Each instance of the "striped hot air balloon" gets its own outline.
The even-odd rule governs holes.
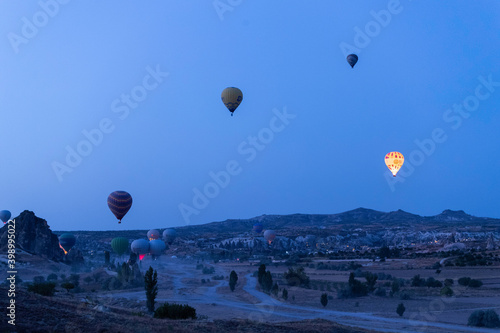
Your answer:
[[[117,223],[121,223],[122,218],[124,217],[131,207],[132,203],[132,199],[131,195],[127,192],[123,191],[114,191],[109,195],[107,200],[108,206],[111,211],[116,217],[120,221]]]

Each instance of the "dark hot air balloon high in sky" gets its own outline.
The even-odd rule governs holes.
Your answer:
[[[352,68],[354,67],[358,60],[358,56],[355,54],[351,54],[347,56],[347,61],[351,67]]]
[[[232,117],[233,113],[240,104],[243,98],[243,94],[242,94],[241,90],[235,87],[229,87],[227,88],[226,88],[222,91],[221,96],[222,101],[231,113]]]
[[[160,233],[159,231],[155,229],[150,229],[147,234],[147,238],[151,241],[151,240],[155,240],[160,238]]]
[[[5,224],[8,222],[11,217],[11,212],[7,210],[4,210],[0,211],[0,220]]]
[[[176,236],[176,230],[171,228],[169,229],[164,230],[163,235],[163,239],[164,239],[166,243],[171,244],[175,240]]]
[[[59,244],[60,248],[64,250],[65,255],[68,253],[75,244],[76,243],[76,239],[74,235],[70,233],[63,233],[59,238]]]
[[[119,222],[117,223],[121,223],[122,218],[124,217],[131,207],[132,203],[132,199],[131,195],[127,192],[123,191],[114,191],[109,195],[107,200],[108,206],[112,213],[115,215]]]
[[[123,237],[117,237],[111,240],[111,246],[114,252],[120,256],[124,254],[127,250],[129,246],[129,241],[127,238]]]

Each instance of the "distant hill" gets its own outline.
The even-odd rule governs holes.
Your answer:
[[[461,210],[457,211],[449,210],[445,210],[440,214],[433,216],[421,216],[400,210],[389,212],[384,212],[363,208],[359,208],[336,214],[302,214],[280,215],[263,215],[248,219],[232,219],[200,225],[186,226],[176,228],[180,236],[188,236],[196,234],[212,233],[220,235],[238,232],[242,233],[251,231],[254,224],[258,222],[262,223],[265,229],[271,229],[282,230],[300,228],[327,228],[336,227],[344,225],[366,225],[403,226],[411,224],[448,225],[478,224],[485,225],[500,225],[500,219],[480,217],[476,217],[468,214]]]

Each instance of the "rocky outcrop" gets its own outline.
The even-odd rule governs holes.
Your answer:
[[[48,225],[46,220],[35,216],[34,212],[25,210],[18,217],[14,218],[15,222],[15,241],[16,247],[32,254],[35,254],[48,259],[59,261],[63,259],[64,255],[63,251],[59,248],[59,241],[57,235],[53,234]],[[8,229],[7,225],[6,225],[0,229],[0,249],[3,253],[7,253]]]

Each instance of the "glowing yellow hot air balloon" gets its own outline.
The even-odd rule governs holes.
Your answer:
[[[231,113],[232,117],[233,113],[240,104],[242,100],[243,96],[243,95],[240,89],[233,87],[229,87],[227,88],[226,88],[222,91],[221,96],[222,101]]]
[[[402,166],[404,162],[404,158],[402,154],[398,152],[389,152],[385,157],[385,162],[387,166],[392,173],[394,177],[395,177],[397,173],[400,169]]]

